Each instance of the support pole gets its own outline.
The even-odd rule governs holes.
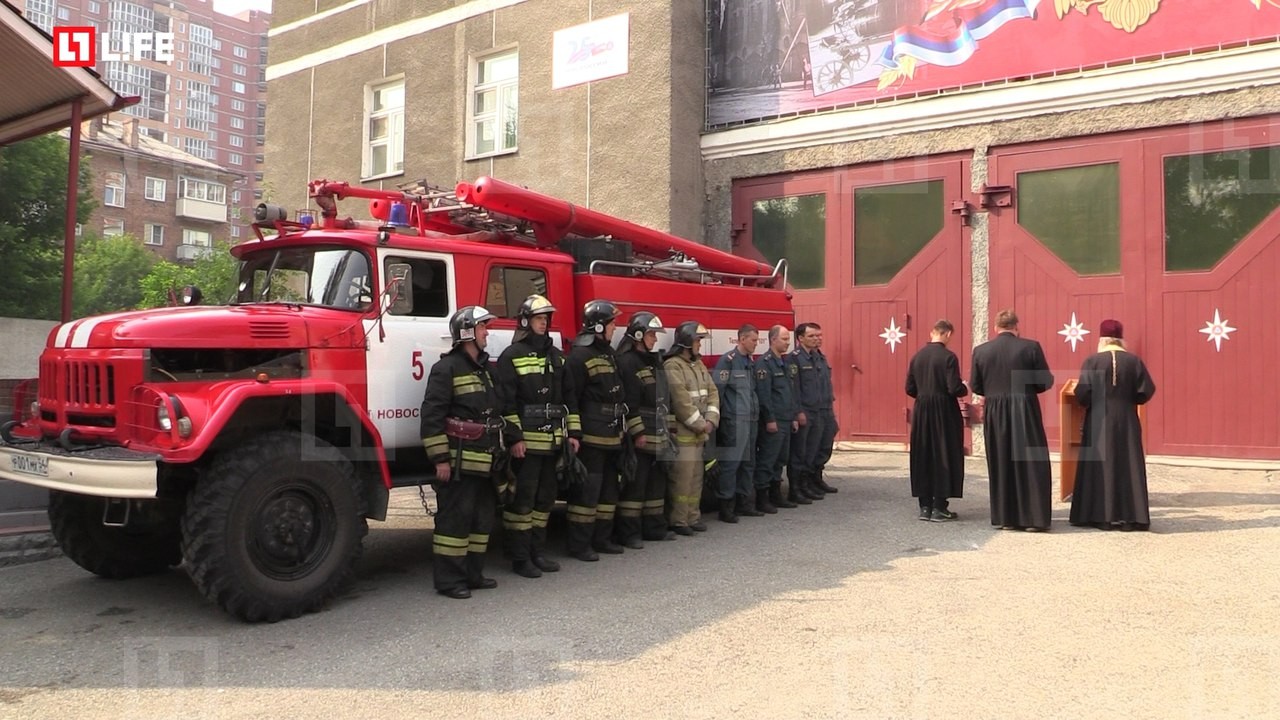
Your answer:
[[[65,323],[71,321],[74,273],[75,245],[75,229],[77,216],[82,108],[82,99],[78,98],[73,102],[71,120],[65,224],[63,275],[61,307],[61,322]]]

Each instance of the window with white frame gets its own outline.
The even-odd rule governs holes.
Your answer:
[[[183,149],[186,153],[203,158],[209,152],[209,145],[206,140],[189,137],[183,139],[184,144]]]
[[[147,200],[164,201],[167,189],[167,183],[166,179],[158,178],[147,176],[145,179],[145,197]]]
[[[181,197],[189,199],[200,200],[220,204],[226,204],[226,186],[222,184],[193,178],[182,177],[180,181],[179,193]]]
[[[242,165],[244,161],[243,155],[236,153],[229,153],[228,158],[228,163],[234,165]]]
[[[248,54],[246,49],[243,47],[237,45],[233,47],[233,53],[235,57],[240,58],[247,58]]]
[[[83,234],[83,225],[80,223],[76,223],[75,228],[75,232],[74,230],[75,237],[81,237]]]
[[[231,103],[232,110],[238,112],[244,112],[246,108],[244,101],[236,99],[233,99]]]
[[[232,147],[243,147],[243,138],[238,135],[232,135],[228,137],[229,143]]]
[[[241,226],[232,225],[230,229],[230,238],[237,238],[241,237]]]
[[[233,204],[237,204],[237,205],[241,202],[242,194],[241,190],[234,190],[232,194],[232,200]]]
[[[242,76],[246,75],[247,70],[245,65],[238,63],[233,63],[232,69],[233,73],[238,76]]]
[[[515,151],[517,147],[518,101],[518,54],[516,49],[477,59],[472,70],[471,89],[467,106],[467,157],[478,157]]]
[[[70,12],[68,8],[64,7],[58,7],[56,13],[58,20],[65,22],[70,20]]]
[[[232,81],[232,90],[239,94],[244,94],[246,91],[246,87],[245,83],[238,81]]]
[[[232,129],[241,130],[245,128],[245,123],[243,118],[232,116],[230,119],[230,125]]]
[[[148,245],[160,246],[164,244],[164,234],[165,226],[156,224],[146,224],[145,228],[144,243]]]
[[[114,207],[125,207],[125,185],[126,181],[124,173],[118,172],[108,172],[104,174],[105,182],[104,205]]]
[[[212,70],[214,38],[211,28],[191,23],[189,39],[190,51],[188,58],[188,71],[210,76]]]
[[[101,8],[100,3],[93,0],[88,1],[88,12],[92,14],[98,14],[101,12]]]
[[[124,223],[123,219],[107,217],[103,221],[103,237],[119,236],[124,234]]]
[[[204,247],[211,247],[212,243],[212,236],[210,232],[183,228],[182,233],[182,244],[187,245],[192,245]]]
[[[51,32],[54,23],[56,8],[55,0],[27,0],[24,18],[46,32]]]
[[[404,80],[400,79],[393,82],[366,86],[366,99],[365,146],[363,176],[367,178],[403,173],[404,131],[404,105],[405,93]]]

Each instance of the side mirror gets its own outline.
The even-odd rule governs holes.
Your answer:
[[[389,266],[384,296],[387,300],[387,313],[394,315],[406,315],[412,312],[413,306],[412,266],[407,263],[394,263]]]
[[[199,305],[203,298],[202,292],[198,287],[191,285],[183,287],[179,297],[179,301],[182,306],[190,306]]]

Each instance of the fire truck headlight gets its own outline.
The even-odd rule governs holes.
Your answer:
[[[157,423],[161,430],[167,432],[172,429],[172,422],[167,404],[161,403],[157,408]]]
[[[30,408],[30,418],[34,420],[40,419],[40,406],[38,401],[32,401]]]
[[[182,416],[178,421],[178,430],[179,436],[185,439],[186,438],[190,437],[193,427],[191,417]]]

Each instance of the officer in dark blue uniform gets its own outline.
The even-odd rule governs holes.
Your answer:
[[[822,481],[822,471],[831,454],[834,438],[838,429],[833,411],[834,397],[831,367],[821,350],[822,332],[818,323],[802,323],[796,329],[797,347],[788,357],[788,362],[796,366],[796,393],[800,411],[797,417],[799,427],[792,439],[791,456],[788,472],[792,491],[815,500],[822,499],[827,492],[833,493],[837,490]]]
[[[769,514],[775,514],[778,508],[795,508],[796,504],[787,500],[781,493],[781,473],[788,460],[791,436],[795,428],[796,404],[788,365],[786,359],[791,339],[790,331],[782,325],[774,325],[768,333],[769,347],[755,362],[754,369],[756,390],[760,411],[756,449],[754,479],[756,510]]]
[[[712,377],[720,397],[721,424],[717,431],[718,457],[722,466],[718,491],[720,520],[736,524],[739,515],[759,517],[764,514],[754,508],[753,493],[755,449],[759,416],[759,405],[755,390],[753,354],[758,343],[759,333],[754,326],[747,324],[738,329],[737,346],[720,357],[712,372]]]

